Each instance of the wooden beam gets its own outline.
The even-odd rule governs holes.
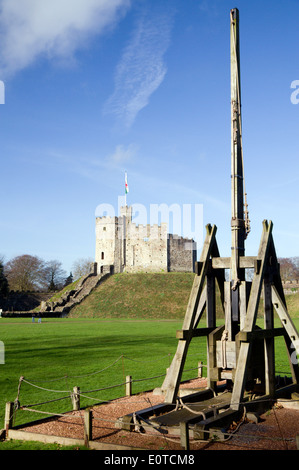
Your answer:
[[[187,330],[177,330],[176,334],[176,338],[182,340],[187,340],[196,337],[201,337],[209,335],[214,329],[213,327],[208,327],[206,328],[199,328]]]
[[[282,324],[288,335],[295,349],[297,354],[299,355],[299,336],[295,326],[291,318],[288,313],[287,309],[280,296],[275,286],[272,286],[272,299],[273,305],[280,319]]]
[[[286,332],[285,332],[284,328],[276,328],[274,329],[260,329],[249,332],[244,331],[240,331],[236,336],[237,340],[241,342],[250,342],[254,340],[258,340],[272,338],[279,336],[284,336]]]
[[[265,393],[274,398],[275,392],[275,353],[274,336],[264,338],[265,371]],[[271,280],[269,275],[266,275],[264,281],[263,290],[264,312],[264,326],[266,332],[275,332],[274,327],[274,320],[272,300],[271,289]]]
[[[213,269],[230,269],[231,262],[231,258],[229,257],[216,257],[212,258],[212,265]],[[253,268],[255,267],[255,263],[256,257],[250,256],[240,256],[239,259],[239,267],[243,269],[248,268]]]
[[[207,291],[207,286],[205,286],[202,291],[198,305],[197,310],[197,312],[194,321],[194,327],[195,329],[199,322],[206,307]]]
[[[231,282],[226,280],[224,284],[225,300],[224,304],[225,308],[225,329],[228,333],[228,340],[232,340],[232,324],[231,303]]]

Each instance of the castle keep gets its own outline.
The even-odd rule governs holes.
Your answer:
[[[196,258],[196,243],[193,239],[183,238],[176,235],[169,234],[167,224],[165,223],[150,225],[137,225],[132,222],[132,207],[125,206],[120,208],[120,217],[114,217],[105,216],[96,218],[96,253],[95,258],[98,274],[104,271],[104,266],[112,266],[115,273],[124,272],[159,272],[166,271],[193,272]]]

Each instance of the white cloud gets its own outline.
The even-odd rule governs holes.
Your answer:
[[[115,115],[127,128],[132,125],[137,115],[149,102],[150,97],[155,90],[160,86],[165,76],[167,69],[164,60],[164,55],[169,45],[172,20],[172,15],[147,13],[140,18],[128,44],[124,50],[116,71],[114,92],[107,102],[104,111],[106,113]]]
[[[81,46],[93,34],[99,34],[105,31],[107,27],[113,25],[130,5],[131,0],[53,0],[49,1],[41,0],[0,0],[0,39],[1,43],[0,56],[0,65],[1,77],[12,74],[26,67],[42,56],[46,56],[51,59],[56,58],[70,60],[77,48]]]
[[[126,163],[132,160],[135,156],[138,149],[138,147],[134,144],[129,144],[127,148],[123,145],[117,145],[113,154],[108,156],[108,160],[116,164],[121,164]]]

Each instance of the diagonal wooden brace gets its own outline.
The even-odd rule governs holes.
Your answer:
[[[192,332],[195,327],[195,322],[198,322],[199,318],[197,315],[198,308],[201,303],[201,299],[203,292],[205,295],[204,285],[209,265],[209,262],[215,239],[217,228],[216,226],[207,225],[206,228],[207,231],[205,240],[199,263],[201,269],[198,274],[195,276],[187,307],[182,329]],[[185,339],[179,340],[176,352],[165,379],[162,385],[162,390],[165,394],[165,402],[174,403],[176,399],[186,358],[192,336],[191,334]]]

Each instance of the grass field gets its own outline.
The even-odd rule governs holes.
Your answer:
[[[0,385],[1,389],[0,418],[3,422],[5,402],[15,400],[20,376],[24,376],[27,381],[42,388],[38,388],[22,382],[19,400],[22,405],[36,403],[67,396],[64,400],[37,407],[39,409],[53,412],[70,410],[71,406],[68,392],[75,386],[80,386],[81,393],[117,384],[124,384],[126,375],[132,375],[133,379],[141,382],[133,383],[133,393],[154,388],[162,384],[164,374],[176,349],[177,341],[175,337],[176,329],[181,328],[181,322],[171,321],[109,321],[86,319],[48,319],[39,324],[28,319],[17,321],[13,319],[1,319],[1,339],[5,345],[5,364],[1,365]],[[124,385],[103,392],[87,394],[96,400],[82,399],[82,406],[91,405],[97,400],[106,400],[124,395]],[[200,345],[198,341],[191,347],[187,368],[197,366],[198,358],[195,353]],[[37,419],[33,413],[21,412],[17,414],[17,423]],[[205,361],[205,348],[203,347],[203,356],[199,358]],[[49,392],[42,389],[57,390],[57,392]],[[144,380],[158,375],[156,379]],[[196,371],[192,371],[191,376],[196,376]]]
[[[0,339],[5,345],[5,363],[0,365],[0,430],[4,424],[5,402],[18,399],[21,406],[33,405],[33,409],[54,413],[65,412],[72,408],[70,394],[74,386],[80,386],[81,395],[81,407],[93,405],[98,402],[124,396],[126,375],[131,375],[133,379],[133,394],[161,386],[167,369],[177,348],[176,330],[181,328],[193,278],[193,276],[175,274],[169,276],[153,275],[126,276],[118,275],[113,276],[95,291],[72,312],[72,318],[50,319],[43,319],[41,323],[32,323],[31,319],[0,318]],[[204,338],[195,338],[190,344],[183,380],[196,377],[199,359],[206,365],[206,342]],[[289,375],[289,365],[282,338],[276,338],[275,342],[276,356],[276,373],[282,375]],[[299,330],[298,294],[286,298],[295,325]],[[46,416],[26,411],[17,411],[15,424],[21,424]],[[22,375],[26,379],[22,381],[19,396],[18,391],[19,380]],[[104,391],[93,391],[117,385]],[[45,404],[39,404],[50,400],[56,400]],[[7,444],[0,443],[0,448]],[[126,280],[126,288],[122,285]]]

